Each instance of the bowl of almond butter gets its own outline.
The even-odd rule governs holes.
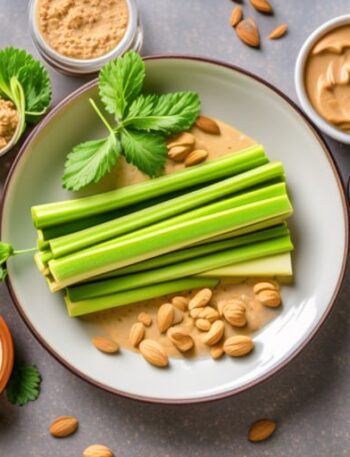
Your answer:
[[[2,393],[6,386],[9,380],[12,371],[14,359],[14,353],[12,337],[9,329],[4,319],[0,315],[0,394]]]

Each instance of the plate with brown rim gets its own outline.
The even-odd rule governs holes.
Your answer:
[[[92,328],[88,322],[67,317],[61,294],[51,294],[30,256],[11,259],[8,266],[9,274],[7,284],[14,303],[28,327],[48,351],[67,368],[85,380],[108,391],[131,398],[160,403],[191,403],[222,398],[245,390],[268,378],[290,362],[310,342],[332,309],[343,278],[348,249],[348,219],[344,194],[339,176],[327,147],[309,122],[290,100],[269,84],[257,77],[242,70],[222,63],[187,57],[152,57],[146,61],[147,70],[146,87],[157,92],[187,90],[196,90],[201,96],[203,113],[216,117],[232,125],[264,145],[269,157],[283,162],[286,170],[287,182],[295,212],[291,222],[292,237],[296,248],[294,258],[295,282],[282,287],[283,308],[276,318],[254,335],[255,349],[250,356],[239,360],[227,358],[214,362],[209,356],[192,359],[172,359],[169,369],[160,370],[147,364],[138,354],[126,350],[116,357],[109,357],[98,352],[91,344]],[[30,208],[35,204],[72,198],[72,194],[61,188],[61,177],[65,155],[74,144],[102,135],[102,130],[92,110],[88,110],[88,97],[97,97],[96,81],[92,81],[66,98],[41,122],[23,146],[9,174],[4,192],[1,217],[1,238],[19,248],[35,245],[36,235],[31,223]]]

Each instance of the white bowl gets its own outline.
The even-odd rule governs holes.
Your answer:
[[[303,109],[310,118],[317,126],[320,130],[334,139],[345,144],[350,144],[350,133],[346,133],[338,129],[321,117],[311,103],[306,92],[304,78],[305,64],[310,51],[317,41],[328,32],[341,26],[348,24],[350,27],[350,13],[333,19],[323,24],[312,33],[305,42],[300,51],[297,58],[295,70],[295,85],[298,98]]]

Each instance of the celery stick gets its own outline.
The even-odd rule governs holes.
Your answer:
[[[142,229],[133,233],[132,239],[129,235],[115,239],[113,243],[106,242],[78,252],[59,259],[49,260],[49,267],[54,280],[63,287],[67,286],[94,276],[126,266],[188,246],[198,241],[255,223],[280,216],[288,217],[292,212],[292,208],[287,196],[282,196],[258,202],[216,213],[210,213],[205,216],[193,218],[181,223],[172,223],[170,218],[167,225],[161,223],[152,225],[150,230]]]
[[[193,192],[188,193],[167,201],[124,216],[111,221],[64,236],[50,240],[50,248],[55,259],[90,246],[132,231],[187,211],[244,189],[247,185],[250,186],[252,173],[254,177],[254,182],[261,182],[266,179],[266,170],[274,170],[278,176],[283,174],[283,168],[273,164],[269,164],[224,180]],[[235,207],[252,202],[284,194],[286,193],[286,187],[284,183],[280,183],[236,196],[230,199],[230,206]],[[225,201],[229,204],[229,200]]]
[[[269,162],[262,146],[257,145],[250,148],[192,167],[167,175],[137,184],[112,191],[88,197],[55,203],[40,205],[32,207],[32,218],[36,228],[43,228],[61,224],[124,207],[178,190],[182,191],[193,186],[206,183],[234,175]]]
[[[185,279],[176,280],[123,292],[121,293],[78,302],[71,302],[68,296],[65,297],[65,300],[69,316],[74,317],[82,316],[87,314],[125,305],[166,295],[206,287],[213,288],[220,282],[216,279],[206,278],[183,278]]]
[[[225,251],[216,252],[193,259],[171,265],[166,268],[162,268],[97,282],[68,288],[67,293],[71,301],[78,301],[111,294],[132,289],[135,287],[141,287],[190,276],[196,275],[202,272],[231,265],[249,260],[291,251],[293,248],[289,235],[272,239],[237,247],[229,247],[230,242],[226,242],[227,247]]]

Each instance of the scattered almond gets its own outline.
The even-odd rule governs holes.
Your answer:
[[[173,327],[168,330],[167,335],[168,337],[171,341],[181,352],[185,352],[191,349],[194,345],[194,340],[186,329],[182,327]]]
[[[171,301],[174,306],[179,309],[183,311],[186,311],[188,307],[189,299],[185,297],[181,296],[175,296]]]
[[[83,452],[83,457],[114,457],[114,455],[111,449],[103,445],[95,444],[86,448]]]
[[[277,27],[269,34],[268,38],[271,40],[278,39],[282,37],[287,33],[288,29],[288,25],[286,24],[282,24]]]
[[[140,344],[139,348],[141,353],[145,359],[147,361],[151,364],[157,367],[166,367],[168,364],[168,357],[163,347],[156,341],[149,339],[144,339]]]
[[[258,300],[265,306],[268,307],[275,308],[281,305],[281,296],[278,290],[264,290],[260,292],[257,295]]]
[[[200,308],[206,306],[210,301],[212,297],[212,292],[209,288],[204,288],[195,294],[194,296],[189,302],[188,306],[189,310],[193,310],[195,308]]]
[[[239,22],[235,29],[239,38],[246,44],[252,47],[256,47],[256,48],[260,46],[260,39],[259,32],[257,26],[255,22],[252,18],[249,18],[240,22]]]
[[[206,133],[213,134],[220,134],[220,128],[216,121],[208,117],[203,116],[199,116],[196,121],[195,124],[198,128]]]
[[[232,326],[237,327],[243,327],[247,324],[246,309],[244,303],[239,300],[232,300],[231,302],[227,303],[223,310],[223,314],[225,318]]]
[[[224,353],[223,346],[222,342],[211,347],[210,352],[211,357],[214,359],[219,359]]]
[[[232,357],[240,357],[246,355],[252,351],[254,347],[253,339],[249,336],[243,335],[234,335],[236,336],[229,337],[224,343],[223,349],[226,354]]]
[[[194,146],[195,142],[195,136],[188,132],[185,132],[172,139],[170,143],[168,143],[168,149],[179,146]]]
[[[265,14],[271,14],[273,13],[273,9],[269,1],[267,0],[250,0],[250,2],[252,5],[256,10]]]
[[[76,417],[72,416],[58,416],[51,424],[49,427],[49,431],[51,435],[57,438],[62,438],[67,437],[75,433],[78,427],[79,423]]]
[[[96,348],[102,352],[110,354],[115,353],[119,351],[119,344],[114,341],[108,338],[100,336],[95,336],[92,338],[92,342]]]
[[[217,343],[221,340],[224,334],[224,330],[225,328],[224,323],[220,320],[216,320],[212,325],[210,329],[206,335],[204,335],[203,339],[203,343],[209,346],[215,345]]]
[[[198,316],[198,318],[207,320],[211,323],[212,323],[220,318],[220,316],[217,310],[209,306],[205,306],[200,312]]]
[[[133,346],[137,347],[141,341],[142,341],[145,335],[145,328],[143,323],[139,322],[136,322],[138,323],[133,324],[130,331],[129,336],[130,341]]]
[[[196,165],[202,162],[207,159],[208,155],[208,151],[207,151],[203,149],[199,149],[191,152],[189,154],[186,158],[184,163],[186,167],[188,167]]]
[[[271,437],[271,435],[276,431],[277,425],[275,421],[268,419],[263,419],[254,423],[250,428],[248,434],[248,439],[252,442],[259,442],[264,441]]]
[[[147,327],[151,326],[152,322],[152,318],[149,314],[145,312],[141,312],[138,316],[138,321],[142,323]]]
[[[211,324],[209,320],[205,319],[202,319],[200,318],[195,321],[195,326],[200,330],[206,332],[210,330],[211,326]]]
[[[278,290],[278,286],[276,284],[269,282],[258,282],[260,283],[256,283],[253,287],[253,292],[256,294],[264,290]]]
[[[169,303],[164,303],[166,304],[161,305],[158,310],[157,317],[158,328],[160,332],[161,333],[165,333],[171,325],[173,325],[175,316],[174,309],[173,305]]]
[[[168,158],[176,162],[180,162],[184,161],[189,154],[193,149],[193,146],[185,146],[179,145],[181,146],[175,146],[168,151]]]
[[[230,18],[230,23],[232,27],[236,27],[237,24],[242,20],[243,16],[243,10],[241,6],[239,5],[237,5],[237,6],[233,8]]]

